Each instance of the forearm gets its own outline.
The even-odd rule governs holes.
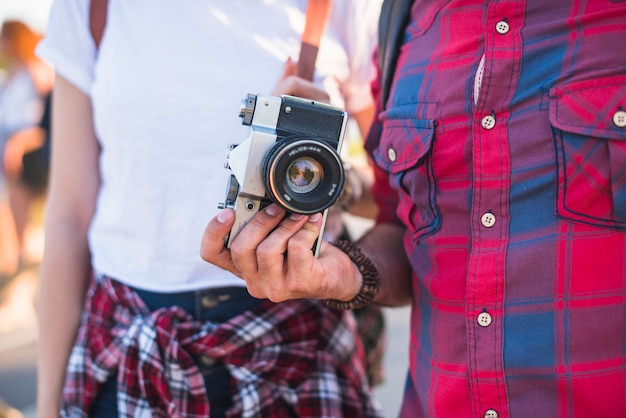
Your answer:
[[[18,132],[8,139],[8,143],[15,142],[19,148],[24,154],[37,149],[43,145],[45,140],[45,132],[41,128],[37,126],[26,128]]]
[[[374,300],[375,303],[385,306],[403,306],[411,303],[413,293],[411,279],[411,268],[405,253],[403,241],[405,229],[398,225],[387,223],[377,225],[368,232],[359,240],[358,245],[362,252],[373,262],[379,273],[381,280],[379,293]]]
[[[42,264],[37,308],[39,325],[38,362],[38,389],[37,393],[39,416],[56,416],[60,402],[66,367],[79,324],[90,270],[89,257],[85,235],[67,224],[49,219],[46,231],[46,249]]]
[[[98,163],[99,159],[99,147],[93,131],[90,99],[59,75],[56,80],[55,91],[53,98],[51,172],[46,214],[44,258],[42,263],[38,301],[39,332],[38,365],[38,405],[39,417],[57,415],[66,366],[78,327],[91,269],[87,232],[93,216],[100,183]]]

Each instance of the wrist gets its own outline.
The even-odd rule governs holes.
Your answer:
[[[370,259],[363,254],[358,247],[348,241],[338,240],[333,242],[334,245],[348,256],[356,268],[357,277],[355,282],[359,285],[358,291],[355,295],[355,290],[351,291],[354,296],[352,299],[345,301],[333,299],[328,299],[324,301],[327,306],[338,309],[356,309],[370,304],[378,292],[380,283],[380,278],[377,270]]]

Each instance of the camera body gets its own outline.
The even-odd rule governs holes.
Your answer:
[[[347,114],[343,109],[320,102],[284,95],[280,97],[250,94],[242,101],[239,115],[243,125],[250,126],[250,134],[242,143],[230,146],[226,167],[232,171],[228,182],[225,202],[219,204],[219,208],[232,208],[236,216],[235,223],[225,241],[225,246],[229,248],[233,239],[258,211],[274,202],[289,212],[308,215],[319,212],[323,213],[322,236],[329,207],[338,199],[344,187],[345,176],[340,153],[347,122]],[[319,236],[312,250],[317,257],[321,246]]]

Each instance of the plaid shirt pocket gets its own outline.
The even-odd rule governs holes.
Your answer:
[[[379,144],[373,154],[378,166],[389,173],[390,185],[398,193],[399,199],[397,210],[398,217],[410,230],[415,240],[434,233],[440,227],[441,219],[438,207],[436,203],[436,183],[432,163],[432,150],[435,126],[435,121],[427,119],[423,120],[403,116],[391,111],[384,113],[381,117],[383,128]]]
[[[620,75],[573,83],[552,89],[550,93],[550,118],[553,129],[558,170],[557,185],[556,211],[559,216],[592,225],[626,230],[626,76]]]

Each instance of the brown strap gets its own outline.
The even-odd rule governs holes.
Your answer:
[[[97,49],[98,49],[105,29],[107,16],[108,0],[91,0],[90,5],[90,11],[89,15],[90,21],[90,30],[95,44]]]
[[[330,11],[332,0],[309,0],[306,13],[306,19],[305,28],[302,37],[302,41],[297,71],[299,76],[309,80],[313,79],[316,58],[319,47],[320,41],[326,25]]]

